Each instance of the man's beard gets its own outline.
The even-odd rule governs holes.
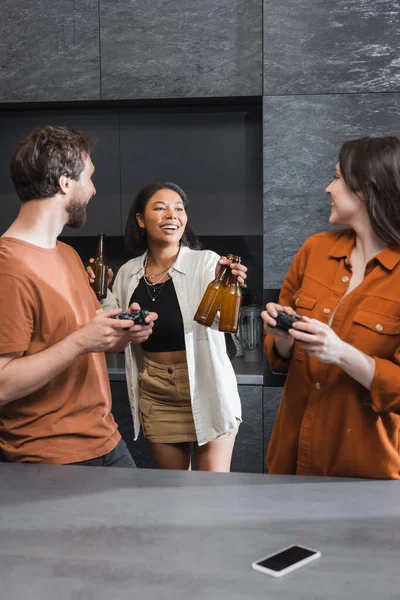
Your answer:
[[[86,209],[87,205],[82,203],[75,199],[71,199],[67,207],[66,206],[66,211],[69,215],[69,220],[67,223],[68,226],[72,228],[80,228],[84,226],[86,222],[86,216],[87,218]]]

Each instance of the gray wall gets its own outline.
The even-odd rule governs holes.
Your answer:
[[[165,98],[260,95],[262,91],[261,87],[262,57],[262,0],[184,0],[111,0],[100,0],[100,22],[102,97],[106,99],[135,98]]]
[[[150,0],[12,0],[2,0],[0,26],[0,102],[8,102],[178,98],[222,96],[260,96],[262,92],[262,0]]]
[[[295,252],[310,234],[328,228],[329,201],[323,191],[333,176],[339,148],[344,139],[372,134],[400,134],[400,62],[398,52],[400,41],[400,3],[392,0],[371,0],[367,3],[356,0],[320,1],[264,0],[264,72],[263,76],[264,134],[264,285],[267,289],[279,287]]]
[[[100,65],[98,0],[15,0],[1,0],[0,37],[0,102],[60,101],[100,99]]]
[[[318,0],[264,0],[264,67],[263,82],[264,134],[264,295],[267,300],[275,297],[295,253],[309,235],[328,228],[330,201],[324,190],[333,177],[339,148],[346,139],[368,135],[400,134],[400,64],[398,50],[400,39],[400,3],[392,0],[340,0],[333,2]],[[277,407],[277,389],[265,387],[264,392],[264,414],[270,430]]]

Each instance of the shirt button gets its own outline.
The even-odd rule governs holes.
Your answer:
[[[332,310],[328,308],[324,308],[324,314],[329,314],[331,311]]]
[[[347,283],[349,281],[349,277],[347,276],[343,276],[341,280],[343,283]]]
[[[315,387],[317,390],[320,390],[321,386],[322,385],[318,382],[316,382]]]
[[[376,330],[380,332],[383,331],[383,325],[379,323],[378,324],[377,323],[375,327],[376,329]]]

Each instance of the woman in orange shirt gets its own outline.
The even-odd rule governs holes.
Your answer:
[[[300,475],[315,475],[394,479],[400,479],[400,139],[393,137],[380,138],[365,138],[346,142],[341,148],[334,181],[325,189],[331,199],[332,208],[329,224],[346,226],[345,229],[320,233],[309,238],[296,255],[283,284],[278,304],[269,303],[262,314],[266,335],[265,348],[272,370],[288,369],[288,375],[268,451],[267,462],[270,473],[296,473]],[[275,327],[278,310],[303,317],[287,332]]]

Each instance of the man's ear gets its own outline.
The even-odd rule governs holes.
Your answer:
[[[65,194],[67,194],[70,189],[71,185],[71,178],[66,175],[61,175],[59,182],[60,191]]]
[[[136,213],[136,219],[138,224],[140,228],[145,228],[144,222],[141,214],[140,213]]]

